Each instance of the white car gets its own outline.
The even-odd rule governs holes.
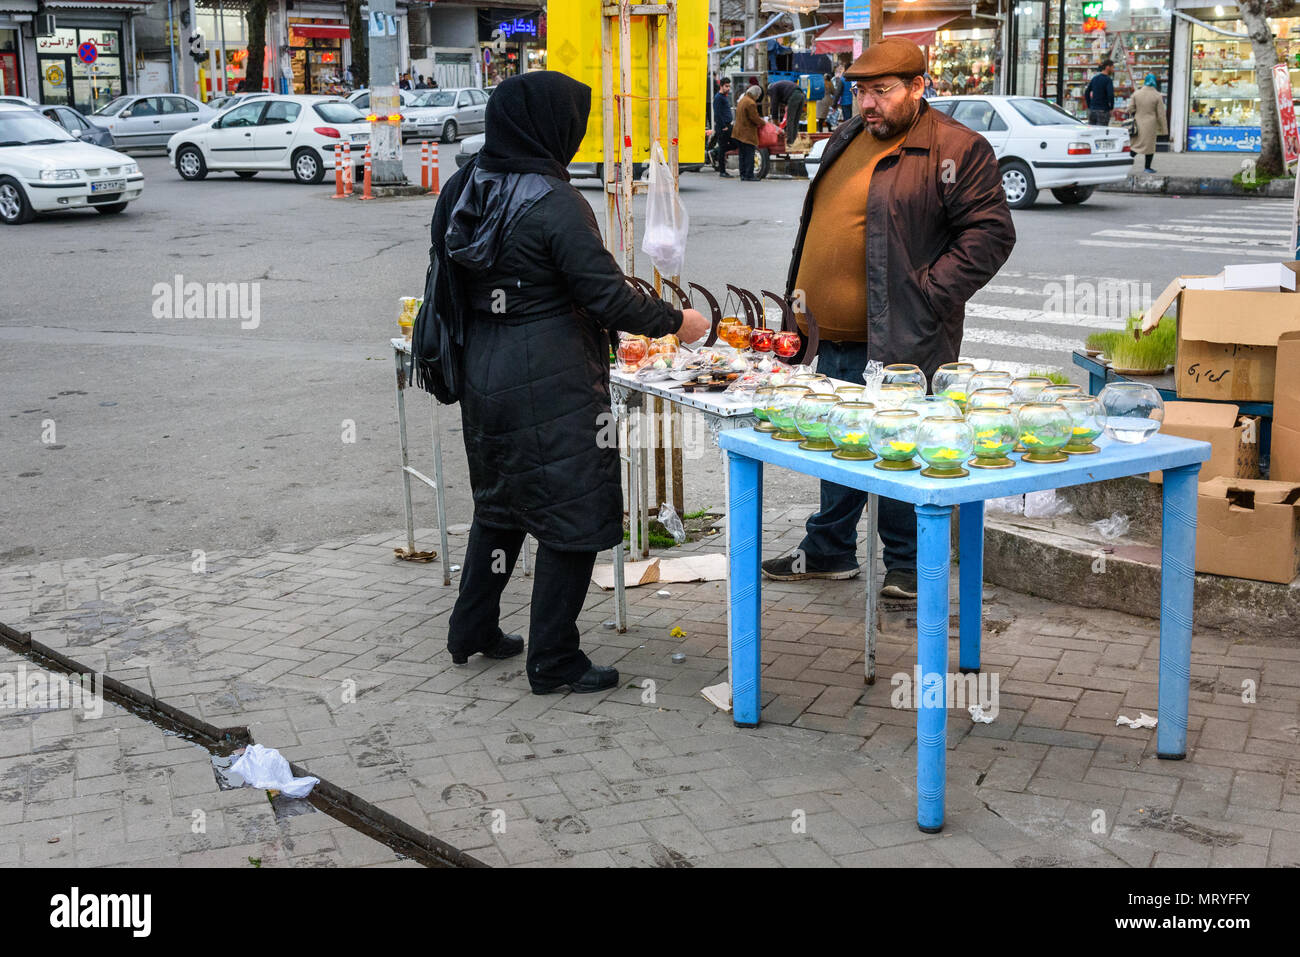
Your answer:
[[[29,222],[36,213],[90,207],[103,214],[120,214],[128,203],[141,195],[144,179],[136,162],[122,153],[83,142],[49,119],[25,106],[0,103],[0,221],[12,226]]]
[[[931,106],[983,135],[991,145],[999,164],[1009,207],[1017,209],[1032,207],[1041,189],[1050,189],[1057,201],[1069,206],[1084,202],[1099,184],[1124,181],[1132,168],[1128,131],[1120,127],[1088,126],[1049,101],[1034,97],[977,95],[932,98],[926,102]],[[826,140],[816,142],[805,163],[810,179],[817,175]]]
[[[320,184],[327,171],[334,169],[334,145],[349,144],[354,167],[362,165],[371,127],[355,106],[337,97],[302,95],[273,95],[247,101],[198,126],[173,135],[167,144],[168,159],[184,180],[202,180],[209,172],[228,171],[247,179],[262,171],[290,171],[301,184]]]
[[[399,89],[397,91],[399,96],[401,121],[400,126],[401,135],[403,140],[416,135],[418,131],[415,118],[410,111],[418,97],[418,92]],[[351,92],[345,98],[364,115],[370,115],[370,92],[367,88]]]

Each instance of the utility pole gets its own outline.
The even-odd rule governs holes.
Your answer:
[[[875,45],[883,39],[883,0],[870,0],[869,45]]]
[[[744,15],[744,28],[746,37],[752,37],[758,30],[759,6],[759,0],[745,0]],[[751,45],[746,47],[743,55],[744,59],[744,68],[747,73],[754,73],[759,70],[758,55],[758,45]]]
[[[400,45],[397,27],[395,0],[369,0],[369,76],[371,128],[370,138],[372,183],[386,185],[405,185],[406,179],[402,164],[400,123],[390,121],[391,116],[400,116],[401,104],[396,83],[400,60]]]

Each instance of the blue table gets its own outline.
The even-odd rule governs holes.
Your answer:
[[[757,432],[739,430],[719,435],[719,445],[728,453],[729,585],[733,717],[737,727],[757,727],[760,718],[762,505],[763,463],[768,463],[856,489],[912,503],[917,515],[918,559],[918,659],[922,688],[913,690],[917,700],[918,828],[931,833],[941,830],[944,818],[949,634],[950,521],[952,507],[959,504],[959,665],[964,674],[980,669],[984,500],[1164,470],[1157,756],[1168,760],[1185,756],[1189,690],[1198,471],[1212,450],[1208,443],[1159,434],[1142,445],[1126,445],[1099,439],[1100,452],[1053,465],[1020,462],[1008,470],[971,470],[969,478],[935,479],[913,472],[889,472],[874,468],[874,463],[837,460],[828,452],[807,451]]]

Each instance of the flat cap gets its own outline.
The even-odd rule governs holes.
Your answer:
[[[903,76],[919,76],[927,71],[926,57],[920,47],[910,40],[900,37],[885,39],[869,47],[843,74],[847,79],[856,80],[890,75]]]

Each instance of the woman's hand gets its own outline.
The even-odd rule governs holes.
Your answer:
[[[692,343],[705,337],[711,329],[711,321],[697,310],[688,308],[683,311],[683,321],[677,332],[679,339],[684,343]]]

